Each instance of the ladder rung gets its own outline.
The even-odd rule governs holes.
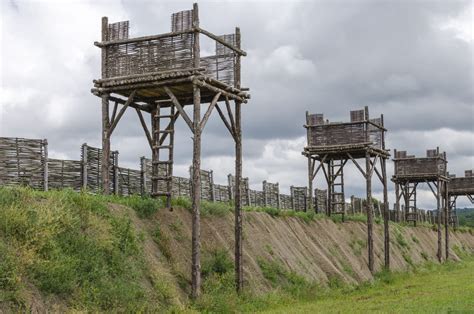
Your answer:
[[[157,165],[164,164],[171,164],[174,162],[170,160],[168,161],[154,161],[151,163]]]
[[[174,131],[172,130],[155,130],[155,133],[171,133]]]
[[[173,101],[170,99],[163,99],[161,100],[156,100],[155,103],[168,103]]]
[[[156,115],[153,117],[158,118],[171,118],[174,116],[172,115]]]

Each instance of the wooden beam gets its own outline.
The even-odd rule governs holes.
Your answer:
[[[352,156],[350,153],[347,153],[348,156],[354,164],[359,170],[362,174],[365,177],[363,178],[367,178],[367,174],[358,163]]]
[[[127,108],[132,102],[134,97],[136,93],[136,90],[134,90],[130,95],[126,102],[123,106],[111,125],[109,132],[109,137],[111,136],[114,130],[124,113]]]
[[[134,43],[146,41],[160,39],[170,37],[178,36],[180,35],[193,33],[196,30],[192,29],[189,29],[181,31],[165,33],[156,35],[149,36],[145,36],[133,38],[109,41],[105,40],[102,40],[102,42],[94,42],[94,45],[98,47],[102,48],[113,45],[125,44],[130,43]]]
[[[201,80],[195,78],[194,80],[193,78],[193,83],[209,90],[216,93],[221,92],[222,94],[223,95],[235,100],[239,101],[243,103],[247,103],[247,99],[244,98],[228,92],[221,89],[213,86],[204,82]]]
[[[135,109],[136,111],[142,126],[146,136],[151,149],[153,149],[153,145],[152,138],[145,122],[142,114],[140,110],[136,108]]]
[[[227,113],[228,114],[232,129],[234,131],[234,135],[236,132],[235,119],[234,119],[230,105],[228,97],[226,95],[225,100],[226,105]]]
[[[167,93],[173,103],[177,108],[183,118],[192,132],[194,133],[194,130],[193,123],[175,96],[169,88],[165,86],[164,88],[166,93]]]
[[[223,45],[232,50],[240,55],[245,56],[247,55],[247,53],[239,48],[235,47],[229,43],[226,42],[217,36],[199,27],[197,27],[196,30],[201,33],[205,35]]]
[[[314,180],[314,179],[321,168],[327,157],[327,155],[324,155],[320,162],[320,163],[316,169],[312,174],[312,180]],[[313,170],[314,168],[314,163],[313,165]]]
[[[206,124],[215,106],[221,95],[220,91],[219,93],[217,93],[211,102],[200,124],[200,128],[201,132],[203,131]]]
[[[235,141],[236,137],[232,129],[232,128],[228,122],[225,116],[219,106],[216,103],[215,107],[217,110],[219,114],[219,115],[224,123],[226,127],[227,128],[234,139]]]
[[[427,181],[425,181],[432,192],[435,198],[439,197],[438,196],[437,194],[431,185],[429,181],[425,180]]]
[[[114,103],[114,107],[113,111],[112,116],[110,119],[110,124],[113,124],[116,117],[116,115],[118,107],[118,103],[116,100]],[[109,99],[110,101],[110,98]]]

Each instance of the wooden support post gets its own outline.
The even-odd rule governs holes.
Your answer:
[[[389,216],[390,212],[389,211],[388,192],[388,188],[386,166],[386,158],[380,157],[381,161],[383,184],[383,189],[384,209],[383,213],[384,221],[384,257],[385,267],[388,271],[390,268],[390,245],[389,222]]]
[[[437,187],[436,185],[437,191],[437,226],[438,246],[437,255],[439,263],[440,262],[442,262],[442,241],[441,220],[441,190],[440,181],[438,177],[437,183]]]
[[[448,185],[446,181],[443,181],[443,188],[444,186],[443,193],[443,201],[445,213],[445,250],[446,260],[448,260],[449,256],[449,223],[450,219],[449,202]]]
[[[312,157],[308,156],[308,186],[309,190],[308,201],[309,204],[308,209],[310,212],[314,210],[313,201],[312,190],[313,192],[313,175],[315,163],[311,158]]]
[[[109,109],[109,105],[108,94],[104,94],[102,97],[102,151],[101,168],[102,188],[102,192],[106,195],[110,194],[110,132]]]
[[[113,184],[114,194],[117,195],[119,194],[119,184],[118,165],[118,156],[119,152],[118,151],[114,151],[112,154],[113,158]]]
[[[193,102],[194,106],[193,115],[193,121],[192,128],[194,133],[193,142],[193,167],[192,184],[193,188],[192,197],[192,265],[191,269],[192,275],[192,287],[191,296],[194,300],[201,295],[201,259],[200,226],[200,219],[201,185],[200,174],[201,152],[201,134],[200,123],[201,115],[200,111],[201,103],[200,87],[193,83]],[[200,51],[199,32],[195,31],[193,35],[194,36],[193,49],[193,64],[196,69],[200,66]],[[198,4],[194,2],[193,9],[193,27],[198,29],[199,23]],[[177,105],[178,110],[181,109]]]
[[[148,194],[146,180],[147,180],[146,171],[146,159],[143,155],[140,160],[141,179],[141,195],[144,196]]]
[[[104,92],[101,96],[102,102],[102,152],[101,169],[102,187],[102,191],[105,195],[110,193],[109,178],[110,149],[110,133],[109,104],[109,94]],[[107,78],[107,60],[106,49],[104,46],[101,50],[101,73],[102,79]],[[104,42],[108,40],[108,18],[103,16],[102,21],[102,41]]]
[[[43,187],[44,191],[48,191],[48,176],[49,178],[48,171],[48,143],[47,139],[44,139],[43,142],[43,148],[44,152],[43,161]]]
[[[82,189],[85,190],[87,189],[88,179],[87,181],[88,175],[87,171],[88,169],[87,165],[88,163],[88,158],[87,145],[85,142],[82,146],[82,166]]]
[[[241,102],[236,100],[235,101],[235,150],[236,156],[235,165],[236,187],[235,216],[235,279],[236,289],[238,293],[241,293],[243,288],[243,272],[242,249],[242,229],[243,219],[241,207],[241,195],[242,165],[242,141],[241,118]],[[234,82],[236,88],[240,89],[241,85],[241,66],[240,55],[236,54],[235,71],[235,78]],[[241,45],[241,38],[240,29],[236,28],[235,33],[237,49],[240,49]],[[226,98],[226,104],[228,101]]]
[[[370,170],[371,165],[370,164],[370,154],[367,150],[366,155],[366,203],[367,218],[368,254],[368,265],[369,269],[373,274],[374,270],[374,262],[373,241],[373,213],[372,192],[372,188],[371,183],[372,173]]]

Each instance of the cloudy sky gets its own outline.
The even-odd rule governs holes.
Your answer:
[[[251,89],[252,100],[243,108],[244,175],[249,177],[253,188],[261,189],[261,181],[280,182],[281,190],[286,193],[291,185],[302,186],[307,184],[307,161],[300,155],[305,143],[304,112],[322,113],[332,121],[349,120],[349,110],[369,106],[372,117],[383,113],[388,130],[387,145],[390,149],[406,150],[411,154],[424,156],[426,150],[438,146],[447,152],[450,172],[461,175],[465,169],[474,169],[474,83],[473,22],[474,6],[472,1],[328,1],[225,1],[199,2],[201,26],[217,34],[230,33],[239,25],[242,33],[242,46],[248,53],[242,64],[243,85]],[[80,144],[100,145],[101,108],[99,99],[91,94],[92,80],[100,76],[100,50],[92,44],[100,39],[101,16],[109,16],[109,22],[131,20],[131,37],[169,32],[171,13],[192,8],[192,1],[28,1],[2,0],[1,4],[0,47],[0,136],[38,138],[48,138],[51,157],[78,159]],[[214,170],[216,183],[225,183],[227,174],[233,171],[233,143],[217,115],[213,114],[203,135],[203,168]],[[120,151],[119,161],[122,166],[138,168],[139,156],[151,156],[135,111],[126,113],[113,135],[112,148]],[[176,175],[187,176],[192,154],[191,133],[181,120],[177,125],[176,143]],[[365,183],[355,167],[349,166],[346,171],[346,195],[364,195]],[[437,203],[427,188],[419,193],[419,207],[430,208]],[[381,197],[381,188],[374,178],[375,196]],[[390,183],[390,203],[394,202],[393,187]],[[393,174],[393,163],[388,163],[388,174]],[[322,178],[318,178],[317,185],[323,187]]]

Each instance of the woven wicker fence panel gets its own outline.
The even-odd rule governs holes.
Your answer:
[[[319,212],[325,212],[327,209],[327,190],[325,190],[315,189],[315,202],[316,208],[318,211]]]
[[[118,186],[120,195],[126,195],[141,194],[141,189],[142,185],[141,178],[142,178],[140,170],[136,170],[127,168],[118,167]]]
[[[208,200],[212,200],[212,194],[213,184],[212,171],[209,171],[200,169],[201,191],[201,199]],[[192,167],[190,167],[190,180],[192,176]]]
[[[192,25],[193,10],[186,10],[184,11],[176,12],[171,15],[171,31],[173,32],[177,32],[191,29]]]
[[[241,202],[243,206],[247,205],[247,198],[249,187],[249,179],[247,178],[242,178],[241,183]],[[230,195],[232,200],[236,198],[234,197],[235,193],[235,177],[229,173],[228,178],[228,183],[230,187]]]
[[[292,197],[290,195],[280,194],[280,208],[285,209],[292,209]]]
[[[275,207],[276,209],[279,205],[278,203],[279,197],[279,184],[277,183],[272,183],[265,181],[263,181],[264,203],[265,201],[266,206],[271,207]]]
[[[250,190],[249,189],[250,202],[251,206],[263,207],[264,205],[264,194],[262,191]]]
[[[470,176],[472,177],[467,177],[451,178],[448,184],[448,187],[449,191],[453,191],[454,192],[457,190],[466,190],[474,191],[474,177]]]
[[[145,180],[141,179],[143,180],[142,184],[144,183],[146,188],[145,192],[149,194],[150,193],[152,192],[152,163],[151,159],[145,158],[143,158],[141,162],[141,166],[142,176],[144,176]],[[158,192],[164,192],[167,190],[167,186],[165,181],[161,180],[159,181],[158,182]],[[160,175],[164,175],[166,172],[166,165],[158,165],[159,173]],[[175,178],[176,177],[173,177],[173,182]]]
[[[307,205],[307,196],[308,194],[307,187],[291,187],[291,191],[293,199],[294,208],[293,209],[297,211],[306,211]]]
[[[108,78],[141,74],[171,70],[178,70],[192,67],[192,56],[193,34],[181,34],[155,39],[117,44],[107,46],[106,51],[107,76]]]
[[[366,137],[366,133],[364,128],[364,124],[360,123],[355,124],[329,124],[309,126],[308,131],[309,146],[320,146],[343,145],[364,143],[367,142]]]
[[[81,161],[67,160],[54,159],[48,158],[48,185],[50,189],[59,189],[70,188],[76,191],[80,191],[82,187],[82,165]]]
[[[122,21],[120,22],[112,23],[108,25],[108,41],[127,39],[129,38],[129,21]]]
[[[395,173],[397,175],[443,175],[445,167],[444,162],[437,158],[409,158],[405,159],[396,160]]]
[[[374,144],[372,144],[372,146],[380,149],[382,148],[382,142],[383,130],[378,127],[368,123],[369,141]],[[374,119],[370,119],[370,121],[381,127],[382,123],[380,118],[376,118]]]
[[[307,117],[306,122],[308,126],[323,125],[324,123],[324,115],[322,114],[308,114]]]
[[[233,86],[234,84],[234,68],[235,64],[234,59],[235,56],[232,50],[225,46],[217,42],[216,43],[215,55],[201,58],[201,62],[200,65],[205,68],[205,73],[209,76]],[[236,35],[232,34],[225,35],[219,36],[222,40],[235,46],[235,36]]]
[[[102,157],[102,150],[98,148],[92,147],[87,145],[83,145],[82,154],[82,161],[84,164],[84,157],[86,157],[87,179],[87,187],[91,192],[96,193],[102,192],[102,180],[101,175],[102,167],[101,163]],[[117,167],[114,156],[114,153],[111,153],[109,165],[109,185],[110,191],[114,191],[114,167]],[[84,149],[86,152],[86,156],[84,156]]]
[[[12,138],[0,137],[0,185],[26,185],[35,188],[44,188],[44,174],[45,148],[43,140],[39,140],[19,138]]]
[[[224,185],[214,184],[215,201],[224,202],[229,202],[229,187],[226,185]]]

